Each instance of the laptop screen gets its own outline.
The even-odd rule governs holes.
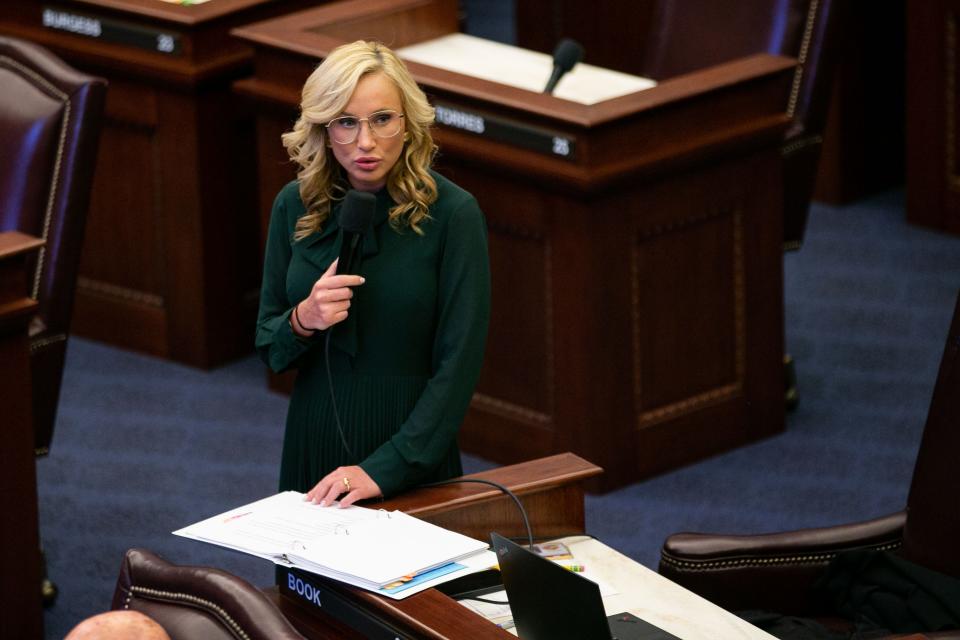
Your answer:
[[[491,545],[497,555],[501,576],[519,638],[525,640],[680,640],[674,636],[628,613],[606,617],[599,585],[495,533],[491,533]]]
[[[495,533],[491,533],[491,544],[497,556],[503,582],[519,637],[523,640],[577,640],[590,639],[607,640],[611,638],[599,588],[597,584]]]

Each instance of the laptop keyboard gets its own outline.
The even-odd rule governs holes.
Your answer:
[[[607,617],[612,640],[681,640],[675,636],[647,622],[628,612],[615,614]]]

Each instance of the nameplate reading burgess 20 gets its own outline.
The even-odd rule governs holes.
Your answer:
[[[72,11],[53,6],[44,6],[42,12],[42,27],[82,36],[140,48],[168,55],[181,55],[181,36],[175,33],[151,28],[127,22]]]
[[[567,160],[575,160],[575,141],[569,136],[501,117],[492,115],[442,102],[435,102],[436,122],[444,126],[464,131]]]

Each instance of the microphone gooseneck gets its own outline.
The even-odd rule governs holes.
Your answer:
[[[582,60],[584,53],[583,47],[577,41],[567,38],[563,38],[558,44],[553,53],[553,69],[543,93],[551,94],[562,76],[573,68],[576,64]]]

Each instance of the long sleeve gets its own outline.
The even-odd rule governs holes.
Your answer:
[[[265,251],[264,268],[255,341],[256,348],[262,360],[275,372],[281,372],[295,366],[298,359],[317,342],[319,331],[308,338],[301,338],[294,333],[290,325],[290,317],[294,301],[289,300],[287,292],[287,274],[292,257],[291,240],[292,228],[286,204],[291,188],[295,189],[296,185],[292,183],[279,193],[273,204]]]
[[[470,402],[481,368],[490,314],[490,275],[485,222],[478,205],[472,197],[466,197],[451,213],[444,238],[438,276],[437,324],[431,355],[431,375],[424,390],[411,413],[398,432],[363,461],[360,466],[376,481],[384,495],[390,495],[423,481],[452,447]]]

